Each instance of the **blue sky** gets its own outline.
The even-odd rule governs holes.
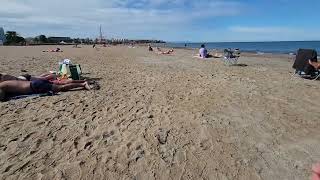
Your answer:
[[[275,41],[298,40],[320,40],[320,12],[316,12],[320,9],[320,0],[198,0],[194,1],[190,0],[52,0],[0,0],[1,4],[0,9],[0,25],[7,30],[15,30],[23,36],[35,36],[41,34],[45,34],[49,36],[58,36],[87,37],[94,38],[98,36],[99,25],[101,24],[103,28],[103,33],[106,38],[152,39],[160,39],[168,41],[214,42],[229,41]]]

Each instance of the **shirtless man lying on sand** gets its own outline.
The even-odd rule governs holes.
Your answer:
[[[0,83],[4,81],[14,80],[25,81],[43,80],[45,80],[49,81],[54,84],[58,85],[62,85],[74,83],[83,83],[86,81],[82,80],[75,80],[63,79],[61,80],[57,79],[57,76],[53,74],[43,74],[39,76],[32,76],[28,74],[22,75],[18,77],[16,77],[11,75],[5,74],[1,74],[0,72]]]
[[[18,77],[7,74],[4,74],[0,73],[0,82],[12,80],[22,80],[26,81],[37,80],[52,80],[56,79],[56,75],[52,74],[43,74],[39,76],[32,76],[28,74],[25,74]]]
[[[1,101],[5,100],[6,97],[11,96],[26,95],[33,94],[48,93],[52,92],[54,93],[58,92],[62,92],[70,90],[77,88],[82,88],[88,90],[92,89],[91,88],[88,83],[89,82],[78,83],[74,83],[64,84],[58,85],[46,80],[23,81],[16,80],[8,80],[10,81],[5,81],[0,83],[0,99]]]
[[[171,54],[175,51],[172,49],[171,49],[167,51],[163,51],[158,47],[157,46],[157,50],[160,52],[156,53],[161,55],[162,54]]]

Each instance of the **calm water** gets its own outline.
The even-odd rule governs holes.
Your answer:
[[[207,49],[215,49],[238,48],[242,51],[252,52],[271,53],[295,53],[299,48],[314,49],[316,49],[320,54],[320,41],[288,41],[285,41],[281,42],[232,42],[210,43],[203,43],[205,44]],[[185,44],[187,44],[188,49],[189,48],[198,48],[200,47],[202,43],[168,43],[167,44],[168,47],[185,47]]]

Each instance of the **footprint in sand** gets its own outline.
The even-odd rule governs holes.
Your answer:
[[[9,172],[10,170],[13,166],[14,165],[8,165],[10,166],[6,167],[3,173]]]
[[[90,150],[91,149],[93,145],[91,141],[89,142],[87,142],[84,147],[84,149],[86,149]]]
[[[102,135],[103,139],[105,144],[108,144],[110,142],[111,144],[112,140],[113,136],[114,136],[115,132],[114,130],[109,131],[111,132],[107,132]]]
[[[130,151],[127,153],[129,160],[130,158],[130,162],[136,162],[140,159],[144,157],[145,153],[145,152],[142,145],[138,145],[133,151]]]
[[[23,138],[22,142],[26,141],[27,140],[31,137],[31,135],[35,134],[35,132],[32,132],[30,133]]]
[[[165,144],[167,142],[167,138],[170,131],[171,130],[168,130],[160,128],[156,134],[157,139],[160,144]]]
[[[11,142],[15,142],[20,138],[13,138],[15,139],[12,139],[8,142],[10,143]]]
[[[78,148],[80,137],[76,137],[73,143],[75,149],[79,149]]]

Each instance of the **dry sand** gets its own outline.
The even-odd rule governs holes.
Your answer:
[[[57,96],[14,100],[0,104],[0,179],[149,179],[174,179],[218,179],[225,180],[229,179],[300,180],[310,178],[311,165],[320,159],[320,92],[320,82],[291,77],[293,59],[285,56],[242,56],[239,61],[248,65],[247,67],[227,67],[219,59],[203,60],[191,57],[197,52],[189,50],[177,50],[175,55],[159,55],[147,52],[145,48],[114,47],[94,49],[88,46],[77,49],[65,46],[62,53],[42,53],[41,50],[54,47],[40,47],[0,47],[0,72],[16,75],[23,74],[19,71],[23,69],[33,74],[39,74],[57,69],[58,61],[64,58],[69,58],[75,63],[80,63],[87,77],[99,79],[102,88],[98,91],[80,91],[63,93]]]

